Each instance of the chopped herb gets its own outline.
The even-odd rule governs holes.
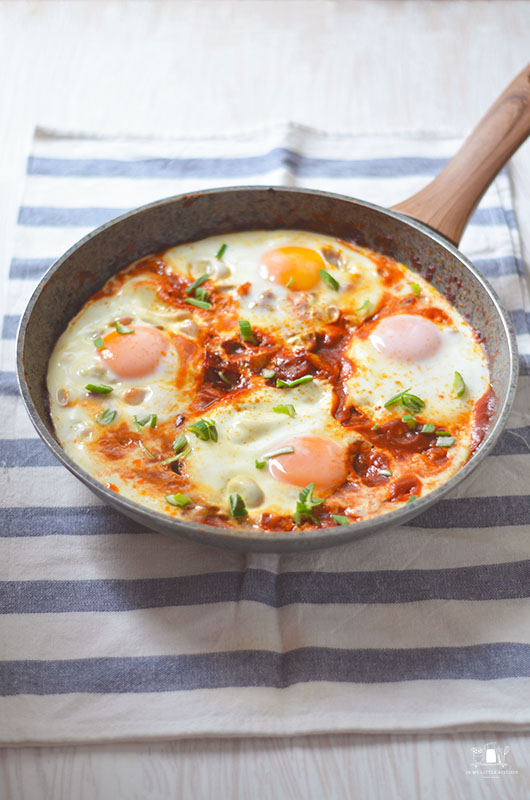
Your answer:
[[[333,514],[331,515],[333,519],[333,520],[342,526],[347,525],[351,522],[348,517],[341,515],[337,515]]]
[[[418,498],[418,496],[414,494],[412,494],[407,500],[405,504],[409,504],[415,502]]]
[[[186,289],[186,294],[190,294],[208,280],[210,276],[206,273],[205,273],[199,277],[189,285]]]
[[[183,508],[188,505],[192,502],[190,498],[186,495],[181,493],[177,493],[165,497],[166,502],[176,507]]]
[[[291,276],[286,284],[286,288],[290,288],[294,280],[293,276]]]
[[[366,312],[366,314],[370,314],[373,308],[373,307],[372,303],[370,299],[366,299],[361,306],[356,309],[357,312],[362,314]]]
[[[268,369],[263,369],[261,373],[261,374],[265,379],[269,379],[274,378],[275,374],[274,370]]]
[[[138,430],[148,424],[149,424],[151,428],[155,428],[157,423],[157,414],[150,414],[140,419],[135,415],[133,417],[133,421],[136,426]]]
[[[223,371],[219,371],[218,374],[222,381],[229,386],[232,386],[232,382],[230,380]]]
[[[407,423],[408,427],[412,430],[416,429],[418,423],[414,416],[410,415],[411,414],[407,414],[402,417],[402,421],[406,423]]]
[[[296,525],[301,525],[304,518],[308,518],[317,525],[320,525],[319,521],[311,511],[314,507],[324,503],[324,499],[318,499],[313,497],[313,492],[316,485],[312,482],[305,487],[299,494],[296,510],[293,518]]]
[[[380,469],[378,470],[378,474],[379,474],[386,477],[391,477],[393,473],[390,470],[386,469]]]
[[[240,494],[234,493],[229,495],[229,502],[230,512],[233,517],[237,519],[237,518],[245,518],[248,514],[244,501]]]
[[[372,431],[376,431],[380,429],[380,424],[376,422],[371,428]]]
[[[263,469],[267,461],[270,459],[281,455],[293,453],[295,448],[292,446],[287,446],[287,447],[280,449],[264,455],[260,459],[256,459],[256,468]]]
[[[123,335],[133,334],[135,332],[134,329],[131,329],[127,328],[118,321],[116,321],[115,326],[118,333],[118,334]]]
[[[227,244],[223,243],[219,249],[216,255],[216,258],[220,260],[222,259],[225,252],[227,248]]]
[[[193,298],[186,298],[185,302],[196,307],[200,308],[204,310],[210,310],[212,307],[212,303],[204,301]]]
[[[246,320],[239,320],[238,324],[242,340],[246,342],[254,342],[255,339],[250,322]]]
[[[436,425],[428,423],[430,424],[424,424],[421,429],[420,433],[433,433],[435,430],[435,426]]]
[[[437,438],[436,443],[436,447],[445,447],[447,448],[453,446],[455,442],[455,438],[449,435],[445,435]]]
[[[407,410],[411,411],[413,413],[419,413],[425,405],[425,402],[417,396],[411,393],[409,389],[406,389],[389,399],[384,405],[385,408],[390,408],[396,405],[400,405]]]
[[[85,389],[92,393],[97,394],[107,394],[113,392],[113,387],[104,384],[98,385],[92,384],[90,383],[85,386]]]
[[[151,459],[155,459],[157,458],[156,454],[155,454],[140,440],[138,443],[140,447],[144,450]]]
[[[421,289],[420,285],[417,283],[412,283],[411,282],[410,287],[412,291],[415,296],[419,296]]]
[[[188,430],[195,434],[200,439],[204,441],[213,440],[211,441],[218,442],[218,434],[214,422],[205,418],[201,418],[198,422],[188,426]]]
[[[204,302],[208,301],[209,293],[207,289],[203,287],[199,287],[195,292],[195,296],[197,300]]]
[[[307,383],[313,381],[313,376],[309,375],[306,375],[298,379],[291,381],[285,381],[281,379],[277,379],[276,384],[277,388],[285,387],[290,388]]]
[[[340,288],[340,283],[328,272],[324,269],[320,269],[319,274],[320,277],[328,287],[337,292]]]
[[[435,432],[437,436],[448,436],[450,435],[449,432],[444,429],[436,429]]]
[[[285,405],[281,405],[273,407],[273,411],[277,413],[288,415],[290,417],[295,417],[296,412],[294,406],[291,404],[287,404]]]
[[[454,376],[453,390],[457,398],[462,397],[466,390],[466,386],[464,380],[459,372],[455,371]]]
[[[102,426],[106,426],[112,423],[117,415],[117,411],[115,410],[107,409],[96,417],[96,422]]]
[[[176,461],[187,457],[192,451],[190,447],[186,446],[182,451],[175,455],[163,460],[158,463],[161,465],[165,465],[170,464]]]
[[[189,443],[187,437],[182,432],[173,443],[172,448],[175,453],[179,453],[187,447]]]
[[[95,347],[99,350],[104,348],[105,346],[104,340],[100,337],[97,337],[93,339],[93,343]]]

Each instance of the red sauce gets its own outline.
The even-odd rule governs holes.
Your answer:
[[[352,463],[354,471],[365,486],[375,486],[382,485],[388,482],[390,476],[381,473],[381,471],[389,471],[389,462],[385,454],[365,442],[355,442],[350,448],[348,456]]]
[[[493,390],[490,386],[485,394],[478,400],[475,406],[473,414],[473,426],[471,452],[474,453],[480,445],[490,426],[490,421],[496,406],[496,399]]]
[[[407,499],[413,495],[420,496],[422,485],[418,477],[411,475],[406,475],[397,479],[390,485],[387,499],[391,502],[398,500],[402,501]]]

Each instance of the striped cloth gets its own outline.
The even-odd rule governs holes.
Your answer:
[[[520,388],[509,424],[492,454],[461,488],[405,527],[384,531],[341,548],[302,555],[243,554],[209,548],[151,533],[102,504],[52,457],[33,431],[17,394],[14,374],[16,325],[39,276],[67,247],[96,226],[134,206],[185,191],[233,184],[284,184],[329,190],[389,205],[420,189],[456,149],[458,142],[421,137],[359,137],[327,134],[291,125],[221,139],[164,141],[118,141],[37,133],[27,167],[27,182],[3,296],[0,423],[3,521],[0,532],[0,742],[5,743],[59,743],[206,735],[292,734],[347,731],[407,731],[495,727],[522,728],[530,724],[530,501],[528,496],[530,364],[529,302],[507,175],[501,175],[487,193],[466,232],[462,247],[493,284],[515,322],[521,354]]]

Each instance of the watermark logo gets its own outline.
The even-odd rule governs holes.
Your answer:
[[[513,775],[518,773],[518,770],[511,769],[507,759],[510,752],[510,747],[498,744],[494,741],[485,744],[479,747],[472,747],[471,750],[472,755],[471,770],[466,770],[466,774],[481,775],[487,777],[497,777],[501,775]]]

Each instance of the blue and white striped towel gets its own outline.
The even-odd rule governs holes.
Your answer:
[[[529,422],[530,370],[529,302],[507,175],[501,175],[486,195],[467,230],[462,247],[493,284],[514,319],[522,357],[520,387],[513,415],[492,456],[455,494],[403,528],[385,531],[340,548],[303,555],[244,555],[173,540],[146,531],[102,504],[53,458],[34,433],[17,394],[14,375],[16,324],[40,274],[59,254],[95,226],[133,206],[196,188],[248,183],[298,185],[339,192],[390,205],[422,187],[458,147],[454,139],[333,136],[292,125],[224,139],[164,141],[103,140],[38,133],[28,163],[24,203],[20,211],[14,256],[5,280],[0,381],[3,522],[0,533],[1,616],[0,741],[4,743],[53,743],[209,735],[290,734],[343,731],[407,731],[495,727],[520,728],[530,725],[530,426]]]

